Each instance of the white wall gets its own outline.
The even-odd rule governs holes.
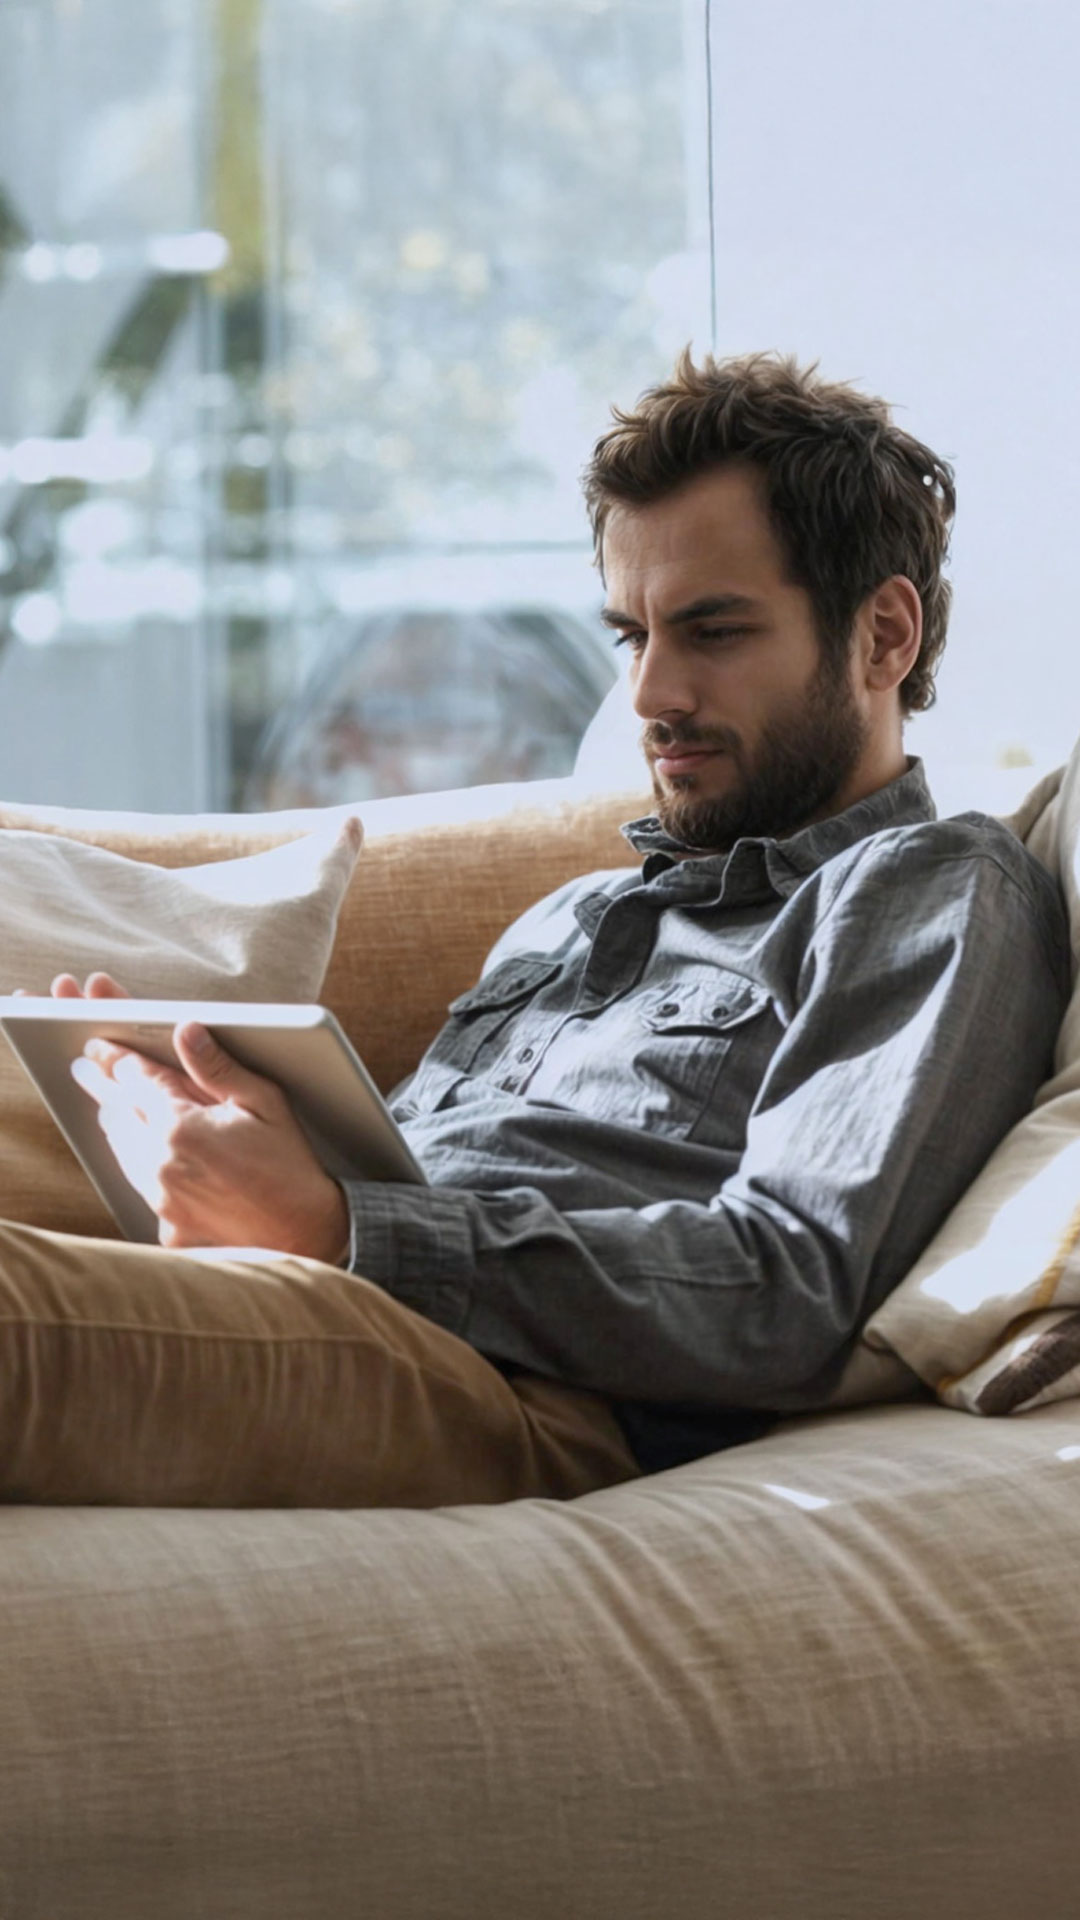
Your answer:
[[[714,227],[718,252],[718,351],[776,347],[820,362],[828,376],[855,379],[894,402],[900,422],[956,464],[959,498],[954,554],[955,609],[937,709],[909,728],[908,745],[934,765],[997,761],[1020,748],[1040,767],[1062,759],[1080,731],[1080,601],[1077,591],[1080,503],[1080,8],[1060,0],[713,0]]]

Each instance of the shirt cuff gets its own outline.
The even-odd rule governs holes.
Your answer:
[[[472,1303],[475,1252],[470,1220],[473,1196],[461,1190],[392,1183],[342,1181],[351,1219],[347,1264],[350,1271],[374,1283],[407,1306],[463,1338]]]

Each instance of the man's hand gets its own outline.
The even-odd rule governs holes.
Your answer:
[[[243,1067],[196,1023],[183,1023],[174,1030],[173,1042],[182,1070],[153,1061],[135,1051],[98,1040],[89,1042],[83,1056],[72,1065],[73,1076],[98,1104],[100,1124],[126,1177],[158,1216],[160,1244],[173,1248],[256,1245],[337,1263],[348,1244],[349,1212],[341,1187],[321,1168],[280,1087]],[[85,998],[129,997],[116,982],[100,972],[86,980]],[[59,975],[50,988],[55,997],[82,997],[84,992],[73,975]]]

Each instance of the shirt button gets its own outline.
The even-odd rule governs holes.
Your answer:
[[[662,1016],[670,1016],[679,1013],[679,1003],[671,1002],[665,1002],[658,1009],[658,1014]]]
[[[518,1057],[520,1061],[525,1062],[530,1061],[534,1056],[534,1050],[530,1047],[526,1047],[520,1051]]]
[[[711,1009],[710,1017],[716,1019],[724,1017],[728,1014],[729,1008],[725,1005],[718,1004]]]

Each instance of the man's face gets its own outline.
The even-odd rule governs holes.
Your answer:
[[[870,732],[869,721],[857,703],[847,655],[832,664],[821,652],[808,593],[787,580],[781,550],[767,518],[760,479],[747,467],[732,466],[698,477],[671,496],[648,507],[611,509],[602,549],[608,602],[603,616],[631,651],[630,679],[661,822],[674,836],[695,849],[724,851],[743,835],[784,836],[811,820],[841,810]]]

